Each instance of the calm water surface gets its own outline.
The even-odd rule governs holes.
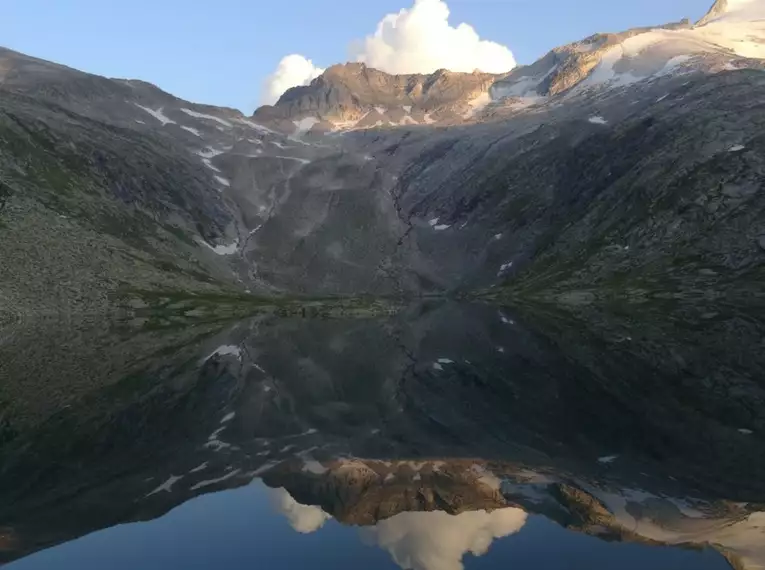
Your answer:
[[[317,319],[260,317],[232,324],[198,324],[155,328],[136,323],[32,321],[0,332],[0,558],[15,570],[50,568],[346,568],[439,570],[521,568],[580,569],[765,568],[765,498],[764,407],[763,327],[755,317],[733,311],[645,311],[638,315],[591,314],[585,318],[537,310],[437,303],[411,307],[394,317]]]

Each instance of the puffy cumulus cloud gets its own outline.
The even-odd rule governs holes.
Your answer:
[[[273,504],[288,520],[291,527],[298,532],[304,534],[309,534],[320,529],[331,516],[318,507],[299,504],[284,488],[270,489],[271,499]]]
[[[361,530],[364,541],[376,545],[389,551],[397,565],[404,569],[421,570],[463,570],[462,558],[468,551],[479,557],[486,553],[494,539],[508,536],[517,532],[525,525],[527,514],[522,510],[511,507],[490,512],[482,511],[467,512],[454,516],[441,512],[411,512],[403,513],[378,523],[375,527]]]
[[[292,54],[282,58],[273,74],[267,77],[264,83],[261,95],[261,104],[275,104],[283,93],[294,86],[306,85],[323,73],[324,69],[315,66],[311,60],[299,54]]]
[[[351,58],[391,74],[430,73],[442,68],[454,71],[471,72],[477,69],[485,72],[500,73],[510,71],[516,64],[513,54],[507,47],[491,41],[482,40],[474,29],[464,22],[453,28],[449,22],[449,8],[444,0],[415,0],[414,5],[395,14],[387,14],[378,25],[375,33],[351,48]]]
[[[411,7],[386,16],[378,23],[375,33],[353,43],[350,49],[350,59],[391,74],[430,73],[442,68],[453,71],[470,72],[477,70],[493,73],[504,73],[514,68],[516,64],[513,54],[506,46],[494,42],[481,39],[473,27],[464,22],[454,27],[449,24],[450,11],[444,0],[415,0]],[[293,54],[282,59],[274,73],[267,78],[262,93],[262,104],[273,104],[288,88],[307,84],[324,71],[304,56]]]

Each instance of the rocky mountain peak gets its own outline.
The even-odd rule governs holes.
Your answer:
[[[496,119],[581,87],[580,91],[593,87],[606,88],[611,84],[634,83],[657,74],[670,73],[674,66],[689,62],[698,53],[713,58],[732,45],[737,53],[748,45],[738,40],[751,35],[750,30],[742,30],[733,38],[727,29],[724,34],[696,31],[689,18],[663,25],[633,28],[619,33],[598,33],[577,42],[556,48],[532,65],[519,67],[505,74],[494,75],[475,70],[469,73],[439,69],[429,74],[392,75],[357,62],[332,66],[309,85],[288,90],[275,106],[258,109],[255,119],[285,133],[341,131],[383,127],[433,124],[443,126]],[[709,14],[721,14],[756,4],[764,0],[718,0]],[[723,46],[720,37],[728,41]]]
[[[292,132],[296,129],[325,131],[405,125],[461,122],[470,117],[480,98],[487,95],[494,82],[504,76],[474,70],[469,73],[440,69],[428,74],[389,74],[361,63],[347,63],[332,66],[308,85],[295,87],[286,91],[275,105],[259,108],[255,114],[256,121],[286,132]]]
[[[730,16],[740,20],[752,20],[765,18],[765,1],[761,0],[716,0],[704,17],[698,22],[697,26],[702,26],[714,21],[723,17]]]
[[[729,10],[730,5],[728,0],[715,0],[715,1],[703,18],[698,22],[698,25],[702,25],[721,15],[725,13]]]
[[[325,78],[334,77],[340,78],[349,77],[363,73],[367,68],[366,64],[357,62],[347,62],[349,63],[337,64],[331,66],[322,74]]]
[[[442,511],[454,515],[471,511],[491,511],[508,507],[508,503],[499,488],[498,479],[488,476],[485,467],[471,460],[429,461],[387,461],[354,459],[350,460],[333,460],[324,465],[317,465],[314,471],[304,469],[304,464],[286,463],[264,475],[264,482],[274,488],[284,488],[301,504],[316,505],[339,521],[349,525],[369,526],[402,513],[424,511]]]

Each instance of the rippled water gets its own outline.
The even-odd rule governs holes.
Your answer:
[[[31,322],[0,332],[0,556],[12,568],[410,568],[420,570],[472,568],[764,568],[765,561],[765,497],[763,326],[754,316],[707,308],[697,314],[659,307],[636,314],[595,313],[577,316],[539,309],[435,302],[414,306],[386,318],[254,318],[236,323],[202,323],[153,328],[144,323],[76,322]]]

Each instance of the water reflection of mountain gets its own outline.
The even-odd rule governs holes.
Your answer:
[[[476,513],[516,507],[605,539],[677,544],[714,542],[753,569],[764,557],[755,548],[763,539],[758,504],[764,501],[763,355],[754,348],[765,338],[761,324],[749,316],[687,315],[680,319],[593,316],[587,326],[567,316],[497,310],[492,307],[449,304],[417,307],[387,320],[252,319],[223,330],[203,325],[167,331],[131,331],[99,324],[55,326],[31,324],[6,335],[0,351],[0,409],[0,557],[7,560],[121,522],[152,519],[198,494],[244,485],[259,476],[274,488],[285,488],[296,503],[315,507],[348,524],[370,525],[412,512]],[[340,461],[336,457],[362,457],[366,460]]]
[[[460,498],[464,510],[455,514],[432,508],[423,511],[416,508],[424,505],[405,501],[397,508],[390,504],[400,498],[402,489],[400,483],[394,487],[386,476],[386,486],[393,491],[387,501],[396,512],[387,511],[382,518],[376,518],[384,514],[360,508],[353,508],[358,518],[352,515],[341,518],[332,509],[333,515],[345,524],[352,524],[351,520],[365,521],[356,524],[362,525],[361,538],[365,543],[378,546],[388,551],[400,567],[421,570],[446,570],[462,568],[461,559],[468,552],[479,556],[485,554],[494,539],[508,536],[523,528],[527,515],[522,509],[507,507],[500,497],[494,497],[493,505],[471,504],[468,498]],[[334,518],[319,506],[301,504],[283,487],[271,489],[274,505],[289,521],[290,525],[299,533],[317,532],[329,518]],[[363,461],[342,462],[332,474],[350,469],[359,469]],[[430,494],[427,485],[409,489],[411,495],[418,495],[427,501],[426,496]],[[407,504],[411,505],[411,510],[399,508]],[[344,490],[333,486],[334,490],[344,494]],[[413,463],[424,466],[427,462]],[[387,493],[377,494],[380,499]],[[467,487],[462,486],[462,490],[471,491]],[[367,504],[374,502],[364,498]]]
[[[519,531],[529,514],[542,515],[564,527],[611,541],[635,542],[652,545],[677,545],[691,549],[701,549],[712,545],[726,555],[732,563],[748,568],[761,568],[765,555],[765,513],[753,506],[721,500],[710,501],[636,488],[624,488],[606,478],[586,480],[575,475],[531,470],[525,467],[508,463],[475,460],[393,461],[351,459],[330,461],[325,464],[286,462],[265,474],[264,481],[289,502],[311,510],[310,520],[332,517],[345,524],[373,527],[362,534],[375,543],[388,548],[402,567],[423,569],[461,567],[453,565],[465,552],[482,553],[494,539]],[[446,553],[451,557],[451,564],[439,556]],[[414,551],[403,554],[406,547]]]

